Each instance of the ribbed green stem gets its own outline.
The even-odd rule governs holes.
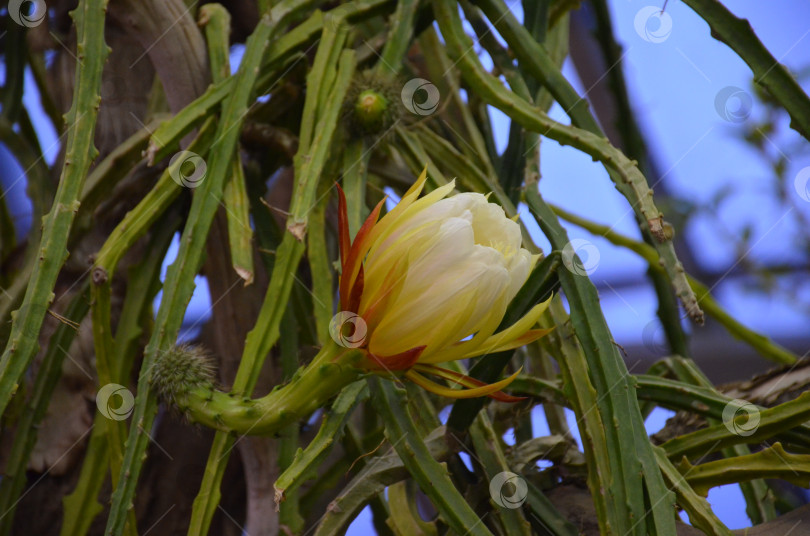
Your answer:
[[[112,191],[116,184],[127,176],[143,158],[142,154],[148,142],[151,133],[164,121],[168,118],[168,114],[160,114],[151,121],[124,141],[109,153],[95,166],[86,179],[81,196],[82,204],[94,207]],[[92,217],[86,218],[92,223]]]
[[[473,424],[468,431],[479,462],[486,477],[490,481],[502,472],[508,472],[513,469],[509,466],[503,451],[502,440],[494,430],[489,416],[484,412],[479,412]],[[521,508],[496,508],[495,513],[496,517],[501,521],[505,536],[530,536],[531,528]]]
[[[116,383],[120,379],[113,376],[114,361],[113,352],[113,338],[110,315],[111,289],[109,283],[100,285],[93,285],[92,292],[94,303],[91,314],[93,331],[93,339],[99,388],[112,383]],[[106,430],[108,454],[107,458],[109,463],[113,487],[118,486],[123,460],[124,443],[127,436],[126,422],[122,420],[107,419],[101,420],[97,418],[96,423]],[[130,509],[127,513],[127,521],[123,532],[128,535],[137,535],[136,519],[134,510]]]
[[[746,511],[754,525],[777,518],[774,494],[769,492],[768,486],[764,480],[758,479],[749,481],[740,482],[740,487],[746,502]],[[710,381],[692,359],[677,357],[663,361],[664,365],[672,363],[672,369],[677,379],[688,384],[705,388],[713,394],[720,396]],[[722,449],[721,454],[727,458],[732,458],[749,455],[751,451],[747,445],[739,444]],[[707,419],[709,426],[716,425],[725,419],[723,412],[730,399],[725,399],[722,404],[712,417]]]
[[[191,420],[208,427],[226,432],[255,435],[271,435],[286,426],[306,417],[323,405],[343,388],[359,378],[363,371],[355,366],[363,355],[358,351],[341,347],[330,340],[316,356],[310,364],[298,371],[286,385],[277,388],[263,398],[251,400],[201,386],[175,395],[176,404]]]
[[[666,487],[644,427],[634,390],[634,383],[614,343],[599,305],[597,292],[590,279],[563,268],[558,273],[571,310],[572,325],[587,360],[587,377],[572,375],[569,369],[565,377],[587,389],[592,385],[599,395],[595,406],[577,407],[577,418],[584,419],[582,411],[599,413],[603,423],[609,461],[607,466],[597,465],[593,472],[600,474],[597,479],[589,479],[592,495],[605,494],[613,495],[614,509],[600,514],[600,528],[606,534],[671,534],[675,531],[670,505],[672,500],[671,493]],[[554,248],[561,249],[568,241],[567,233],[538,192],[536,185],[529,185],[525,193],[527,204]],[[559,360],[561,368],[570,368],[564,360]],[[596,429],[588,433],[599,433]]]
[[[699,457],[730,446],[746,443],[755,444],[810,421],[810,392],[806,392],[795,399],[771,408],[762,410],[752,407],[746,415],[735,416],[733,420],[677,437],[666,442],[662,446],[666,451],[669,458],[678,460],[684,457]],[[749,433],[737,433],[738,429],[743,429],[750,414],[757,414],[759,418],[758,426]]]
[[[331,407],[316,436],[304,450],[299,450],[291,464],[283,472],[274,484],[276,500],[281,501],[291,490],[295,490],[308,479],[316,477],[319,464],[324,460],[344,432],[348,420],[359,403],[368,398],[368,393],[364,381],[358,381],[343,389]]]
[[[140,349],[138,343],[145,326],[152,322],[152,301],[160,286],[159,278],[161,265],[176,230],[180,223],[180,216],[170,215],[158,223],[156,230],[146,247],[146,258],[130,269],[127,281],[127,292],[117,325],[112,353],[115,359],[108,365],[113,382],[125,385],[128,381],[135,355]],[[106,417],[100,412],[96,412],[93,428],[84,457],[78,481],[73,491],[63,498],[63,519],[60,536],[82,536],[86,534],[95,518],[104,508],[97,501],[108,472],[110,441]]]
[[[493,536],[453,483],[446,466],[436,461],[432,456],[408,409],[407,400],[392,383],[385,379],[370,377],[368,381],[370,390],[375,407],[384,420],[386,437],[394,448],[411,475],[438,510],[444,520],[456,533],[475,536]]]
[[[183,160],[179,159],[165,170],[155,185],[133,209],[127,213],[121,221],[113,230],[97,254],[95,259],[94,278],[100,284],[110,285],[119,261],[138,239],[145,234],[183,190],[172,178],[172,174],[178,172]],[[204,155],[214,136],[215,119],[211,118],[201,128],[197,136],[187,150]]]
[[[471,89],[488,104],[496,107],[525,128],[556,140],[563,145],[569,145],[582,151],[603,163],[610,173],[615,173],[617,187],[624,193],[635,192],[629,198],[637,212],[637,217],[644,230],[656,238],[656,245],[675,290],[690,317],[702,323],[702,313],[689,286],[685,280],[682,267],[664,230],[663,217],[652,201],[652,192],[636,164],[608,142],[603,136],[585,129],[559,123],[550,119],[546,113],[505,88],[498,79],[486,72],[476,57],[468,52],[472,47],[471,41],[464,31],[453,3],[443,1],[434,4],[434,11],[451,56],[457,59],[459,68]],[[501,17],[509,18],[508,9]]]
[[[225,179],[231,169],[232,159],[264,52],[272,41],[273,35],[289,21],[292,3],[282,2],[271,12],[264,15],[248,40],[240,68],[235,76],[234,88],[224,102],[216,137],[209,153],[208,173],[195,193],[176,260],[167,271],[164,291],[153,334],[146,349],[140,375],[131,429],[123,464],[121,479],[113,495],[112,506],[106,529],[108,535],[119,535],[123,530],[126,514],[130,508],[149,438],[147,431],[151,428],[157,408],[157,400],[149,385],[153,365],[159,353],[166,351],[174,344],[182,322],[184,311],[194,290],[194,276],[199,270],[207,236],[223,193]]]
[[[396,10],[389,20],[391,29],[380,57],[380,61],[376,64],[375,68],[378,73],[388,73],[395,76],[399,71],[403,60],[406,56],[413,36],[413,21],[419,2],[415,0],[400,0],[397,4]]]
[[[306,232],[306,221],[309,211],[314,207],[304,202],[289,220],[296,216],[303,225],[298,227],[298,236],[289,231],[285,233],[277,251],[274,265],[264,302],[255,327],[248,335],[240,364],[232,388],[237,395],[249,394],[255,386],[265,358],[280,337],[279,327],[290,295],[295,274],[306,247],[301,240]],[[320,108],[316,100],[308,99],[309,107],[305,103],[304,117],[314,115],[319,109],[323,112],[317,135],[307,141],[303,141],[303,123],[299,153],[295,161],[296,182],[293,194],[294,198],[312,200],[327,157],[336,125],[338,113],[355,67],[354,55],[342,51],[331,88]],[[194,501],[191,520],[188,531],[189,536],[207,533],[220,498],[219,487],[234,439],[230,434],[218,433],[214,439],[198,494]],[[338,19],[337,24],[326,26],[317,55],[333,55],[330,43],[334,45],[335,28],[339,29],[342,25]],[[313,94],[317,92],[313,80],[321,80],[314,75],[307,80],[309,88]],[[304,10],[308,5],[300,2],[295,9]]]
[[[336,507],[328,509],[318,523],[314,536],[337,536],[345,533],[347,527],[362,509],[367,504],[384,492],[386,487],[411,477],[398,453],[391,450],[370,458],[349,484],[345,486],[332,503]],[[421,441],[430,458],[439,463],[449,457],[451,453],[445,437],[444,428],[440,427],[429,434]],[[339,477],[343,477],[346,469],[341,470],[341,464],[335,464],[339,471]],[[322,496],[318,493],[320,483],[314,486],[315,496]]]
[[[64,314],[68,322],[61,323],[49,341],[49,345],[36,376],[31,395],[17,423],[12,446],[6,460],[3,478],[0,483],[0,533],[4,536],[10,534],[13,523],[15,508],[26,483],[28,460],[36,441],[40,424],[45,416],[51,397],[62,374],[62,363],[78,331],[73,323],[80,324],[90,308],[87,280],[73,299]]]
[[[717,517],[704,497],[698,495],[674,466],[660,447],[653,447],[660,468],[669,487],[673,490],[677,497],[678,504],[682,506],[689,516],[690,523],[701,530],[708,536],[731,536],[731,532]]]
[[[252,240],[253,234],[250,223],[249,204],[240,150],[236,150],[232,164],[233,172],[227,181],[223,196],[223,201],[227,216],[228,239],[232,265],[235,271],[244,281],[245,286],[253,283],[254,273]],[[229,77],[231,70],[229,59],[229,51],[231,18],[229,12],[220,4],[204,4],[199,11],[199,24],[204,27],[207,44],[210,67],[213,83],[219,83]]]
[[[55,282],[68,254],[66,247],[74,217],[79,208],[79,198],[88,169],[98,153],[93,144],[99,100],[101,73],[109,51],[103,37],[107,0],[83,0],[72,13],[77,29],[77,63],[72,106],[67,116],[68,132],[63,169],[52,208],[44,220],[38,260],[35,264],[21,307],[13,322],[9,338],[0,360],[0,414],[4,413],[9,402],[16,391],[20,379],[30,364],[38,349],[38,337],[48,306],[52,301]]]
[[[479,106],[469,105],[461,98],[459,77],[454,70],[455,62],[449,57],[445,43],[441,41],[435,29],[431,27],[421,34],[418,41],[424,57],[432,59],[424,65],[428,76],[441,90],[441,107],[446,111],[442,115],[442,122],[446,122],[465,141],[459,145],[464,154],[490,177],[498,176],[491,163],[498,160],[489,115],[485,112],[486,107],[479,104]],[[425,163],[423,159],[415,173],[420,173]],[[434,174],[437,166],[429,166]]]
[[[210,69],[213,82],[218,84],[230,76],[229,48],[231,20],[230,13],[221,4],[211,3],[200,7],[198,15],[198,24],[203,27],[207,45]]]
[[[778,441],[770,447],[755,453],[713,461],[694,466],[685,460],[677,467],[697,493],[704,495],[713,487],[758,479],[778,479],[787,481],[801,488],[807,488],[810,484],[810,455],[804,454],[795,454],[786,451]]]
[[[294,312],[293,304],[291,301],[282,320],[281,328],[285,335],[280,342],[281,373],[285,382],[293,381],[299,372],[299,345],[298,328]],[[300,449],[300,422],[291,419],[279,432],[277,465],[280,472],[285,471],[294,461],[296,454]],[[288,491],[283,502],[276,501],[278,511],[279,523],[289,528],[292,533],[300,533],[304,525],[304,519],[300,513],[299,492],[297,489]],[[310,369],[304,369],[304,373]]]
[[[708,288],[687,274],[687,280],[697,296],[699,304],[703,307],[707,314],[719,322],[733,337],[746,343],[756,350],[764,357],[780,364],[792,364],[799,360],[797,356],[761,333],[756,332],[745,326],[735,319],[712,297]],[[656,250],[647,244],[634,240],[615,231],[610,227],[576,215],[556,206],[552,206],[552,210],[561,218],[585,229],[597,236],[601,236],[614,244],[631,250],[647,261],[652,269],[662,270]]]
[[[723,395],[712,388],[686,384],[682,382],[648,375],[637,375],[638,387],[637,392],[639,399],[653,401],[659,406],[676,411],[684,411],[722,422],[724,409],[733,399]],[[778,436],[782,442],[788,442],[805,449],[810,449],[810,426],[803,424],[789,431],[782,432]],[[766,408],[758,407],[761,412]]]
[[[366,185],[370,152],[365,141],[361,138],[348,141],[343,156],[343,176],[342,185],[347,201],[347,212],[350,237],[354,237],[368,214],[368,209],[366,205]]]
[[[315,330],[319,344],[326,344],[330,337],[329,330],[329,324],[333,315],[332,305],[333,299],[333,269],[328,248],[326,236],[326,212],[330,199],[329,195],[325,192],[326,188],[332,189],[332,185],[323,184],[320,188],[324,192],[310,215],[310,230],[307,235],[307,256],[311,273],[312,284],[311,293],[312,309],[315,322]]]
[[[638,386],[636,392],[639,400],[650,401],[661,407],[675,411],[684,411],[707,418],[722,421],[724,409],[733,399],[723,395],[712,388],[693,385],[679,381],[647,375],[635,375]],[[569,407],[573,404],[567,400],[559,383],[534,377],[520,376],[510,384],[510,391],[517,395],[526,395],[536,397],[544,402],[550,402]],[[779,440],[796,448],[810,452],[810,426],[802,424],[781,432],[776,435]],[[765,408],[757,406],[759,411],[764,411]]]

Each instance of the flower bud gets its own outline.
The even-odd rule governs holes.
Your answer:
[[[344,105],[344,109],[349,119],[349,129],[351,134],[357,136],[382,136],[390,129],[399,117],[400,111],[396,100],[397,94],[390,80],[383,76],[366,70],[355,80],[348,91]]]

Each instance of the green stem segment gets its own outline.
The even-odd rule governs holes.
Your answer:
[[[438,510],[443,519],[455,533],[476,536],[492,536],[492,532],[487,528],[456,487],[451,478],[446,466],[441,464],[432,457],[425,440],[425,434],[420,433],[408,407],[407,401],[400,390],[386,380],[372,377],[368,382],[374,406],[385,422],[385,435],[416,482]]]
[[[288,226],[296,228],[296,233],[286,231],[277,252],[265,299],[254,329],[248,334],[242,359],[231,389],[236,393],[251,393],[256,383],[265,357],[280,336],[279,326],[290,294],[297,267],[304,253],[305,244],[302,240],[306,232],[309,211],[313,206],[314,194],[326,161],[342,103],[355,67],[355,57],[346,50],[332,59],[339,65],[330,84],[332,92],[326,94],[320,108],[314,97],[306,101],[303,116],[318,119],[318,134],[313,136],[314,126],[301,127],[299,151],[295,165],[296,183],[293,196],[300,203],[292,205]],[[195,499],[188,531],[189,535],[206,534],[220,498],[219,487],[232,445],[232,436],[220,433],[215,436],[198,495]],[[316,55],[332,56],[333,49],[342,49],[346,34],[342,22],[331,22],[325,30]],[[308,90],[313,92],[323,83],[323,61],[316,61],[312,76],[307,79]],[[339,46],[335,46],[339,30],[341,34]],[[307,5],[301,4],[297,9],[305,9]],[[283,2],[272,10],[284,7]]]
[[[81,323],[89,308],[87,282],[82,290],[75,295],[64,314],[70,322],[61,323],[52,337],[45,355],[36,376],[31,396],[28,400],[18,422],[13,444],[7,460],[3,478],[0,482],[0,512],[4,513],[0,521],[0,533],[4,536],[12,533],[15,509],[20,500],[20,495],[25,487],[28,462],[37,439],[41,423],[45,417],[50,400],[61,376],[62,364],[67,353],[63,349],[69,349],[79,331],[70,323]]]
[[[806,392],[795,399],[768,409],[761,410],[752,404],[740,402],[738,408],[731,419],[726,418],[722,423],[671,439],[662,445],[668,457],[674,461],[683,457],[698,459],[720,449],[739,444],[756,444],[783,432],[790,430],[805,423],[810,417],[810,393]],[[758,426],[746,428],[749,419],[759,417]]]
[[[799,357],[761,333],[756,332],[745,326],[730,315],[710,294],[711,290],[689,275],[685,274],[686,280],[695,293],[699,304],[704,310],[727,330],[733,337],[746,343],[756,350],[765,358],[781,364],[794,364]],[[551,206],[554,213],[562,219],[579,226],[598,236],[602,236],[614,245],[624,247],[634,252],[647,261],[653,270],[663,270],[660,264],[660,257],[652,246],[635,240],[614,231],[609,226],[597,223],[569,212],[557,206]]]
[[[52,209],[44,219],[38,260],[34,266],[21,307],[14,319],[9,337],[0,361],[0,415],[4,412],[17,389],[19,382],[38,350],[38,336],[47,310],[54,297],[53,290],[58,275],[68,255],[66,246],[75,215],[79,208],[79,199],[88,169],[98,153],[93,144],[101,83],[101,72],[109,51],[104,39],[104,22],[107,0],[85,0],[72,13],[77,29],[77,50],[78,58],[72,106],[66,117],[68,132],[64,163]]]
[[[270,435],[293,422],[305,418],[342,390],[346,386],[358,379],[363,371],[355,366],[362,358],[362,351],[342,347],[329,340],[309,365],[299,370],[285,386],[275,389],[264,397],[255,400],[239,398],[233,395],[214,390],[202,385],[196,386],[183,393],[175,393],[174,398],[178,406],[195,422],[222,431],[254,435]]]
[[[625,194],[634,193],[632,204],[637,209],[637,217],[644,231],[655,237],[655,243],[676,293],[681,300],[689,316],[699,324],[703,322],[703,314],[691,289],[685,280],[683,269],[675,254],[670,238],[665,231],[663,216],[652,201],[652,193],[636,164],[605,140],[603,136],[575,126],[561,124],[551,120],[545,112],[507,90],[499,80],[484,70],[474,55],[466,54],[474,46],[466,33],[456,11],[456,4],[448,0],[434,3],[434,14],[447,44],[449,55],[456,60],[459,68],[470,89],[488,104],[498,108],[513,120],[528,130],[539,133],[557,141],[562,145],[569,145],[582,151],[601,162],[616,179],[617,188]],[[503,13],[500,18],[509,17],[508,13]]]
[[[634,390],[635,384],[614,344],[605,320],[599,309],[596,289],[588,278],[561,268],[558,274],[570,306],[572,327],[585,355],[584,375],[573,375],[572,365],[579,365],[580,359],[574,364],[562,358],[559,363],[570,386],[568,390],[579,398],[576,410],[578,420],[584,421],[582,428],[583,436],[599,437],[603,433],[607,450],[595,449],[589,444],[587,456],[597,462],[596,469],[589,478],[589,486],[599,507],[606,510],[598,509],[600,529],[604,534],[671,534],[675,532],[670,505],[674,497],[666,487],[644,428]],[[535,185],[528,185],[525,193],[526,203],[555,249],[562,249],[568,241],[567,233],[538,192]],[[597,424],[585,419],[591,413],[596,413],[602,423]],[[589,402],[597,392],[599,396],[594,406]]]

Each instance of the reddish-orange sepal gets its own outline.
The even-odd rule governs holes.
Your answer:
[[[361,263],[358,274],[351,291],[348,302],[344,308],[342,305],[342,310],[358,313],[364,287],[364,268]]]
[[[339,184],[335,182],[338,192],[338,237],[341,267],[345,267],[346,259],[349,253],[350,247],[350,234],[348,225],[347,204],[344,192]]]
[[[376,222],[386,198],[383,198],[369,215],[359,230],[352,243],[348,253],[343,259],[342,272],[340,280],[339,289],[341,308],[343,311],[348,306],[356,278],[367,250],[364,246],[367,239]]]
[[[409,369],[415,365],[424,350],[427,346],[418,346],[397,354],[389,356],[376,356],[368,351],[367,355],[368,359],[377,371],[400,371]]]

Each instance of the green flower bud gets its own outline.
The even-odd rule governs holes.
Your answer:
[[[397,91],[389,78],[368,71],[359,75],[353,82],[347,94],[344,107],[348,121],[348,128],[351,135],[372,137],[384,135],[392,127],[399,117],[401,107],[396,105]]]

